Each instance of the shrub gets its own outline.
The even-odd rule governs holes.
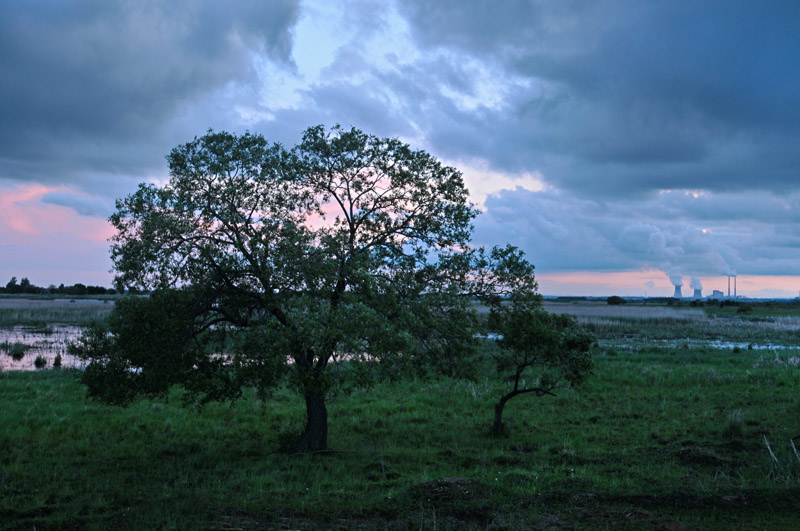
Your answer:
[[[624,298],[614,295],[607,298],[607,304],[612,305],[617,305],[626,304],[627,302]]]
[[[29,346],[22,343],[17,342],[13,343],[5,342],[0,345],[0,349],[5,350],[7,354],[11,356],[15,361],[20,361],[24,356],[26,351],[32,347]]]
[[[43,369],[47,364],[47,359],[40,355],[37,355],[36,360],[35,358],[34,364],[37,369]]]

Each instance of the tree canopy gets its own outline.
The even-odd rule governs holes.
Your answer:
[[[469,202],[461,173],[421,150],[414,150],[397,139],[379,138],[354,129],[314,127],[306,130],[299,144],[290,150],[254,134],[236,135],[214,131],[176,148],[167,156],[171,180],[162,186],[142,184],[135,193],[118,201],[111,221],[118,233],[111,239],[116,286],[153,290],[153,296],[119,302],[107,330],[88,333],[73,350],[91,361],[84,378],[91,393],[122,404],[142,395],[164,394],[173,384],[181,384],[190,403],[237,398],[243,386],[255,386],[264,396],[287,374],[306,402],[307,422],[297,447],[302,452],[327,448],[327,394],[343,381],[366,386],[378,375],[389,376],[411,370],[427,373],[465,374],[474,366],[468,362],[478,349],[476,299],[495,304],[510,293],[536,294],[533,268],[513,246],[488,252],[470,247],[472,221],[478,211]]]
[[[115,343],[101,354],[84,344],[85,355],[96,361],[91,375],[118,374],[123,385],[136,386],[139,392],[164,392],[171,384],[193,382],[202,371],[207,382],[229,378],[230,385],[218,385],[215,399],[226,392],[235,397],[239,385],[252,384],[266,392],[275,381],[275,373],[288,362],[291,378],[306,400],[308,422],[299,448],[318,451],[327,445],[325,394],[335,382],[335,373],[326,367],[362,359],[361,372],[379,365],[382,371],[402,367],[456,373],[468,365],[456,362],[476,349],[469,322],[474,317],[466,294],[468,261],[465,255],[476,210],[470,203],[461,174],[423,151],[414,150],[398,140],[379,138],[355,129],[317,127],[306,130],[301,143],[290,151],[250,132],[241,136],[212,132],[174,149],[168,157],[171,179],[163,186],[143,183],[135,193],[118,201],[111,221],[118,232],[113,238],[112,252],[117,284],[163,292],[149,301],[121,305],[118,313],[127,315],[110,324]],[[179,330],[140,330],[143,337],[177,336],[163,354],[181,360],[179,370],[163,370],[158,378],[147,375],[157,354],[149,346],[134,356],[134,337],[126,334],[123,322],[153,320],[176,298],[183,300]],[[140,385],[147,378],[159,385]]]

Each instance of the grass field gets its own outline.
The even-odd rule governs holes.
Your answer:
[[[507,435],[497,438],[489,436],[493,404],[502,392],[502,383],[489,373],[476,383],[444,379],[380,384],[369,390],[335,397],[329,405],[329,453],[295,456],[283,448],[303,423],[304,409],[297,395],[285,389],[264,403],[250,393],[233,405],[213,405],[199,411],[181,408],[178,400],[143,401],[123,410],[85,399],[85,392],[71,371],[5,372],[0,375],[0,525],[7,529],[464,529],[797,529],[800,506],[800,457],[793,446],[800,443],[800,368],[791,362],[797,350],[773,352],[686,347],[683,343],[674,348],[644,345],[636,349],[595,348],[595,372],[582,390],[561,392],[558,397],[514,399],[506,408]]]

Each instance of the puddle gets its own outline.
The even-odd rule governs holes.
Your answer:
[[[791,350],[797,350],[800,346],[796,345],[790,345],[766,343],[741,342],[718,340],[693,340],[688,338],[683,339],[643,340],[638,340],[626,342],[612,341],[600,341],[601,346],[607,346],[619,349],[641,349],[651,345],[666,348],[710,348],[728,350],[732,350],[735,348],[742,350],[768,351]]]
[[[775,350],[798,349],[797,345],[764,344],[759,344],[744,342],[734,342],[717,340],[708,343],[709,346],[713,348],[724,349],[731,349],[738,348],[741,350]]]
[[[78,358],[67,354],[67,343],[78,338],[81,332],[81,328],[76,326],[60,325],[48,325],[45,332],[39,327],[16,326],[9,329],[0,329],[0,367],[1,371],[22,370],[36,370],[35,361],[39,355],[47,362],[43,368],[52,368],[55,357],[60,354],[62,359],[62,367],[82,367],[86,364]],[[20,360],[15,359],[7,350],[17,343],[27,346]]]

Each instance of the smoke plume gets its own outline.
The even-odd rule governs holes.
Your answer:
[[[683,276],[680,271],[676,266],[670,270],[667,274],[673,286],[680,287],[683,285]]]

